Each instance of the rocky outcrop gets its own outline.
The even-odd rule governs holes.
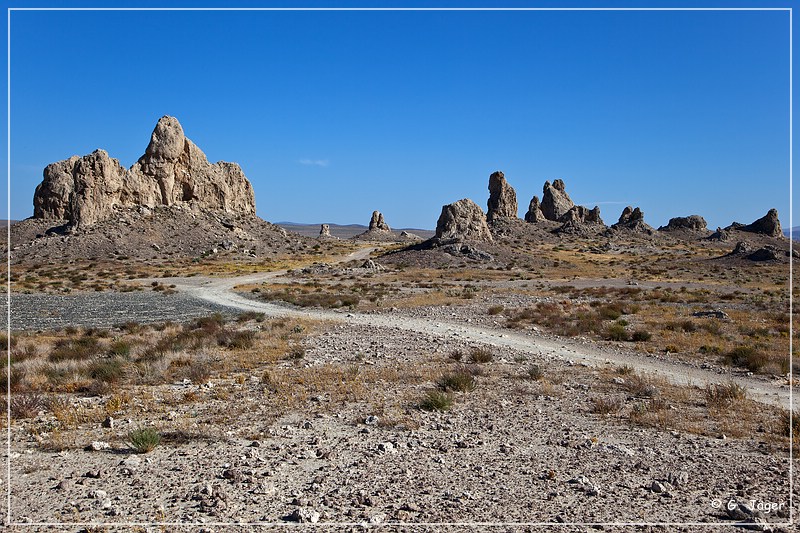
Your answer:
[[[38,186],[34,195],[34,218],[65,220],[74,228],[84,227],[113,217],[115,209],[180,205],[188,208],[220,211],[240,215],[255,215],[255,202],[252,186],[236,163],[219,162],[211,165],[202,151],[186,137],[180,124],[174,117],[164,116],[158,121],[145,152],[131,168],[126,170],[102,149],[82,157],[77,156],[46,166],[43,175],[43,182]]]
[[[666,226],[659,227],[659,231],[671,231],[683,229],[694,231],[707,231],[707,224],[704,218],[699,215],[691,215],[687,217],[677,217],[671,218]]]
[[[600,210],[598,206],[595,206],[592,210],[580,205],[575,205],[557,220],[563,224],[567,223],[580,224],[593,224],[604,225],[604,224],[600,216]]]
[[[509,185],[501,171],[496,171],[490,175],[489,183],[488,187],[490,194],[488,202],[487,219],[489,223],[502,218],[517,218],[518,208],[517,200],[515,190]]]
[[[644,222],[644,215],[639,207],[633,208],[630,206],[626,206],[622,212],[617,223],[612,225],[611,227],[616,230],[625,229],[636,232],[651,234],[654,232],[653,228]]]
[[[730,239],[730,235],[729,231],[718,226],[714,233],[705,238],[710,241],[716,241],[720,242],[722,241],[726,241]]]
[[[766,235],[773,237],[781,237],[783,236],[777,210],[773,208],[768,211],[766,215],[747,225],[739,225],[735,223],[730,227],[725,229],[736,229],[743,231]]]
[[[541,210],[539,199],[537,196],[533,196],[530,202],[528,210],[524,218],[526,222],[533,223],[539,222],[545,219],[544,215]]]
[[[319,237],[322,238],[330,238],[332,237],[329,224],[321,224],[320,229]]]
[[[547,180],[543,187],[543,196],[540,207],[542,213],[547,220],[557,221],[568,211],[575,205],[566,192],[564,182],[560,179],[556,179],[552,184]]]
[[[477,241],[492,242],[493,239],[486,221],[486,217],[480,207],[470,199],[463,199],[453,203],[443,206],[437,225],[434,240],[443,243],[459,241]]]
[[[368,231],[384,231],[388,232],[392,230],[389,225],[385,222],[384,217],[382,213],[378,211],[373,211],[369,225]]]
[[[723,257],[736,258],[743,258],[754,262],[775,261],[788,260],[789,252],[770,245],[757,248],[750,244],[742,241],[736,243],[734,250]],[[792,255],[796,257],[798,255],[792,250]]]

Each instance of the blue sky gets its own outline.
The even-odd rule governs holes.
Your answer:
[[[165,113],[179,118],[186,133],[212,160],[238,161],[255,187],[258,214],[269,221],[367,223],[372,210],[381,210],[392,227],[434,227],[442,205],[469,196],[485,209],[489,173],[501,169],[517,192],[521,217],[545,180],[563,178],[573,200],[591,207],[599,203],[605,223],[614,223],[625,205],[641,206],[650,225],[664,225],[670,217],[701,213],[712,227],[751,221],[776,207],[786,228],[789,224],[789,16],[787,11],[648,11],[312,12],[14,11],[11,16],[11,219],[32,215],[32,196],[45,164],[103,148],[128,168],[143,153],[157,119]]]

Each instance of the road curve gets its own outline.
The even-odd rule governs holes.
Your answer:
[[[248,298],[234,291],[237,285],[261,283],[283,275],[287,271],[277,271],[226,278],[172,278],[167,281],[176,285],[177,289],[195,298],[222,306],[248,311],[257,311],[273,317],[295,317],[339,322],[392,330],[406,330],[443,338],[457,338],[465,341],[499,347],[505,347],[527,353],[553,357],[594,366],[609,365],[629,365],[641,373],[662,377],[678,385],[701,385],[732,380],[747,388],[750,397],[759,402],[788,408],[790,404],[790,391],[788,385],[768,382],[762,379],[743,376],[726,377],[709,370],[701,369],[678,362],[668,361],[637,354],[601,352],[591,346],[575,344],[565,340],[552,340],[533,336],[530,332],[523,333],[499,330],[449,321],[438,321],[383,314],[365,314],[338,310],[302,309],[284,306]],[[365,259],[375,248],[365,248],[343,257],[339,262]]]

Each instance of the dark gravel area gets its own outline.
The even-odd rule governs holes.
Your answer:
[[[95,327],[108,327],[129,321],[145,323],[162,322],[168,320],[180,322],[218,312],[230,316],[238,314],[236,310],[206,302],[181,294],[165,295],[153,292],[100,292],[65,295],[21,294],[11,294],[11,330],[59,329],[68,326]],[[3,311],[0,315],[0,328],[7,329],[7,314]],[[7,298],[3,297],[4,308],[7,303]]]

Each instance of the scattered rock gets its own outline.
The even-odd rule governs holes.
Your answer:
[[[112,448],[108,442],[100,441],[94,441],[85,448],[88,451],[99,451],[106,450]]]
[[[508,184],[502,171],[497,171],[491,174],[488,187],[490,194],[488,202],[487,217],[489,223],[501,218],[517,218],[518,208],[516,194],[513,188]]]
[[[320,513],[311,509],[305,508],[296,508],[292,513],[285,518],[287,521],[291,521],[301,523],[315,523],[319,522],[320,517]]]
[[[710,310],[706,311],[699,311],[692,313],[692,316],[697,317],[706,317],[711,318],[724,319],[726,320],[730,317],[724,311],[720,310]]]

